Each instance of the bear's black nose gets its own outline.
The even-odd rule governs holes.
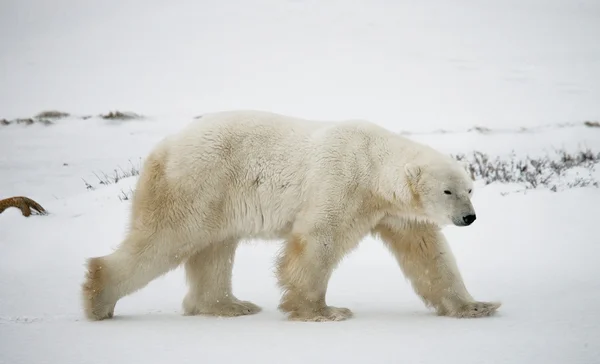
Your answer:
[[[467,225],[469,225],[473,223],[476,219],[476,215],[475,214],[471,214],[463,217],[463,222]]]

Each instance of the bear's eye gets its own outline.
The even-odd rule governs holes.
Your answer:
[[[471,188],[468,192],[470,194],[472,192]]]
[[[451,195],[451,191],[447,190],[444,190],[444,193],[448,195]]]

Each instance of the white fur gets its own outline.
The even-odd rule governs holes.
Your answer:
[[[470,200],[471,179],[460,164],[448,156],[366,121],[318,122],[258,111],[234,111],[206,115],[160,143],[145,161],[133,200],[130,231],[118,250],[108,256],[90,259],[83,291],[86,315],[92,320],[112,317],[115,304],[120,298],[141,288],[155,278],[184,263],[190,288],[183,305],[186,314],[242,315],[260,312],[259,306],[238,299],[231,293],[231,272],[235,248],[242,238],[283,239],[287,242],[278,261],[279,284],[284,292],[280,306],[290,319],[309,321],[343,320],[352,316],[351,310],[327,306],[325,300],[327,283],[338,262],[369,233],[380,235],[394,254],[420,296],[440,313],[455,316],[483,316],[493,313],[499,304],[475,302],[466,291],[439,227],[450,223],[461,224],[463,216],[474,213]],[[428,254],[415,253],[414,245],[426,250]],[[438,276],[428,278],[432,271]]]

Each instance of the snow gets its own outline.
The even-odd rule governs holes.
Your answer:
[[[600,212],[600,188],[586,187],[553,192],[544,189],[515,192],[520,186],[478,184],[473,201],[479,218],[471,227],[444,229],[468,288],[478,300],[500,300],[503,304],[496,316],[473,320],[438,317],[421,303],[381,242],[368,238],[335,271],[328,290],[328,304],[352,308],[354,319],[332,323],[289,323],[277,309],[279,294],[272,268],[278,243],[249,242],[238,249],[234,271],[234,293],[241,299],[253,301],[264,309],[257,315],[227,319],[182,316],[180,306],[187,289],[182,269],[171,272],[118,303],[113,321],[87,322],[82,315],[79,294],[86,258],[107,253],[120,242],[126,229],[130,202],[119,200],[120,193],[135,187],[135,176],[104,187],[94,175],[138,164],[156,142],[204,112],[237,108],[261,109],[320,119],[366,118],[449,153],[467,153],[477,150],[496,156],[544,155],[558,148],[574,151],[587,146],[598,152],[600,129],[582,126],[584,120],[600,120],[600,42],[600,4],[596,1],[539,0],[490,2],[344,1],[167,2],[134,0],[94,2],[25,0],[0,2],[0,119],[27,117],[49,108],[74,114],[50,126],[0,125],[0,199],[23,194],[41,203],[51,214],[24,218],[16,208],[0,213],[0,363],[161,363],[165,362],[350,363],[600,363],[600,276],[598,235],[594,228]],[[133,111],[148,116],[140,120],[113,122],[94,117],[83,121],[79,116],[105,113],[111,110]],[[490,132],[468,131],[475,126],[490,128]],[[84,180],[96,187],[87,191]]]
[[[582,0],[430,1],[328,1],[306,0],[282,1],[266,0],[244,1],[179,1],[175,3],[141,0],[85,2],[74,0],[11,0],[0,3],[0,64],[5,71],[0,77],[0,109],[6,118],[24,117],[45,109],[64,109],[77,114],[96,114],[119,108],[150,115],[171,115],[175,112],[189,116],[208,111],[241,108],[255,108],[322,118],[367,117],[382,121],[394,128],[409,124],[409,130],[471,126],[520,127],[600,118],[597,102],[600,98],[600,41],[600,3],[595,0]]]
[[[329,362],[395,362],[405,359],[409,362],[504,363],[591,363],[599,359],[600,316],[596,313],[600,297],[600,269],[594,258],[599,253],[593,225],[597,223],[600,189],[578,188],[554,193],[544,189],[503,195],[512,186],[479,184],[474,199],[479,219],[470,227],[445,229],[468,287],[476,298],[504,302],[497,316],[475,320],[461,320],[436,316],[419,301],[392,258],[379,242],[369,238],[339,266],[331,281],[328,296],[329,304],[350,307],[357,316],[346,322],[309,324],[287,322],[277,310],[279,295],[272,269],[278,243],[251,242],[239,248],[234,271],[234,291],[237,296],[260,304],[264,311],[255,316],[226,319],[181,316],[180,303],[187,289],[181,268],[151,283],[144,289],[119,302],[114,320],[90,323],[82,317],[79,294],[86,257],[106,254],[120,242],[126,228],[129,202],[119,200],[120,193],[135,187],[135,176],[110,185],[100,185],[93,172],[110,170],[141,158],[171,127],[167,120],[133,121],[117,126],[98,119],[64,121],[52,126],[7,126],[0,131],[0,142],[11,147],[11,156],[0,160],[3,173],[0,189],[6,196],[26,194],[41,203],[51,214],[24,219],[16,208],[0,213],[0,234],[3,246],[0,263],[0,362],[13,363],[55,362],[70,363],[137,362],[158,363],[170,360],[180,363],[209,362]],[[514,135],[503,133],[492,134],[464,133],[479,146],[493,140],[486,152],[499,153]],[[544,150],[555,146],[552,136],[554,132],[522,135],[530,150]],[[455,134],[420,135],[421,140],[444,150],[458,150]],[[574,128],[566,133],[580,134],[575,140],[598,141],[600,130]],[[96,188],[87,191],[82,177]]]

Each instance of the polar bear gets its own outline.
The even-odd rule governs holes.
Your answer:
[[[366,235],[378,236],[394,255],[403,272],[425,304],[441,315],[457,317],[481,317],[493,314],[501,303],[475,301],[467,291],[441,228],[446,225],[468,226],[477,218],[471,202],[473,184],[464,167],[451,157],[367,121],[313,121],[262,111],[225,111],[205,115],[159,143],[145,160],[132,201],[129,231],[119,247],[109,255],[87,259],[86,279],[81,287],[85,314],[90,321],[112,318],[117,300],[146,286],[151,281],[184,263],[189,290],[182,303],[184,315],[238,316],[258,313],[261,307],[239,299],[232,292],[232,267],[236,248],[242,239],[285,240],[277,262],[277,278],[283,292],[279,307],[289,320],[310,321],[340,321],[354,316],[349,309],[327,306],[326,299],[327,286],[332,273],[343,257],[355,248]]]

